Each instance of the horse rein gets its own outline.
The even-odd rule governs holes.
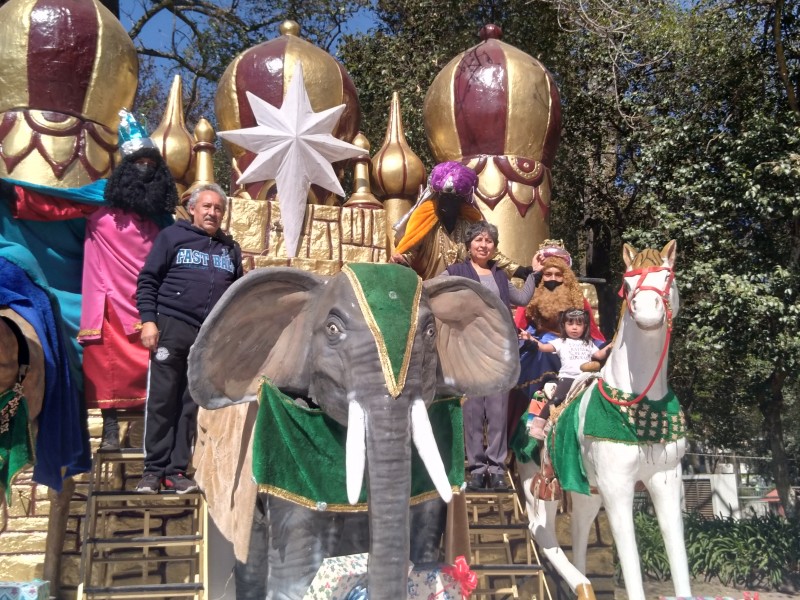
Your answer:
[[[627,309],[631,312],[631,302],[640,291],[655,291],[661,298],[666,311],[667,327],[665,340],[657,366],[645,390],[634,399],[630,401],[618,400],[608,395],[603,386],[604,382],[603,378],[598,378],[598,388],[604,399],[618,406],[630,406],[638,404],[646,397],[662,368],[668,352],[671,337],[673,313],[669,299],[670,290],[674,280],[674,269],[664,266],[654,266],[641,268],[624,274],[623,279],[638,275],[637,282],[628,295],[624,295],[624,282],[618,294],[625,298]],[[643,285],[645,279],[648,274],[659,271],[669,271],[663,290],[653,286]]]

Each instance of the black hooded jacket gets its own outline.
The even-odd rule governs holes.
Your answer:
[[[157,314],[167,315],[199,327],[216,303],[231,284],[243,274],[241,249],[235,241],[221,230],[212,236],[187,221],[180,220],[161,231],[157,237],[138,278],[136,300],[142,323],[156,321]]]

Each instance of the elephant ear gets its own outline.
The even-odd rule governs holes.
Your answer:
[[[520,369],[517,336],[508,307],[504,305],[500,298],[479,283],[466,278],[454,276],[443,276],[424,282],[430,306],[437,323],[437,346],[439,361],[439,376],[437,394],[463,393],[469,396],[483,396],[507,391],[517,384]]]
[[[253,270],[232,285],[215,306],[205,321],[190,352],[188,375],[190,391],[195,402],[204,408],[211,409],[256,400],[261,376],[267,376],[280,388],[290,393],[306,394],[308,389],[308,370],[306,366],[310,341],[313,304],[328,279],[295,268],[265,268]]]

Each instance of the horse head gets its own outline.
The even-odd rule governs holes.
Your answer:
[[[647,331],[661,329],[665,324],[670,330],[672,317],[676,316],[679,308],[679,298],[677,288],[674,284],[674,267],[676,252],[676,241],[672,240],[666,244],[660,252],[649,248],[640,252],[628,244],[623,245],[623,258],[626,265],[626,271],[623,276],[623,286],[620,292],[624,299],[628,313],[639,329]]]

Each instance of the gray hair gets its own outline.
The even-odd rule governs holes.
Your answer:
[[[479,221],[469,225],[466,231],[465,244],[467,249],[469,250],[472,241],[480,235],[484,233],[488,234],[492,239],[496,247],[499,243],[499,235],[498,228],[494,225],[486,221]]]
[[[187,202],[187,207],[192,208],[195,206],[198,198],[201,193],[207,191],[211,191],[217,194],[222,200],[225,212],[227,212],[228,202],[228,197],[224,190],[216,183],[209,183],[207,184],[202,184],[193,190]]]

